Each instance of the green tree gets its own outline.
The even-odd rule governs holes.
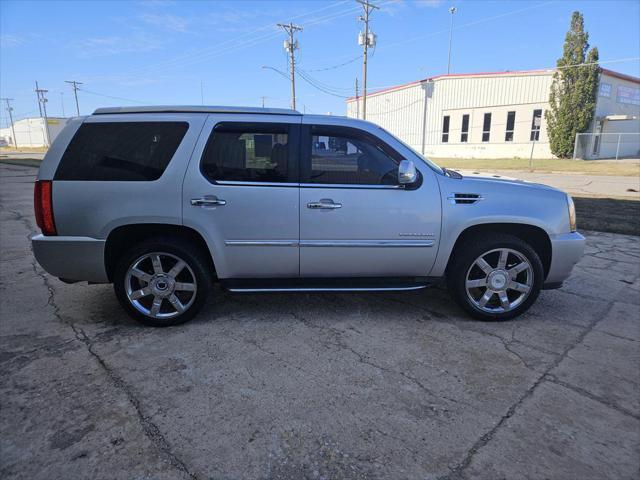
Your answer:
[[[587,130],[594,116],[599,78],[598,51],[595,47],[589,50],[588,33],[584,31],[584,22],[583,15],[575,10],[572,15],[570,28],[566,35],[563,50],[563,55],[557,62],[557,68],[554,74],[549,99],[550,109],[545,112],[551,149],[552,153],[558,157],[565,158],[572,156],[576,134]]]

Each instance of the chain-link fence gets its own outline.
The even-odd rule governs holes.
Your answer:
[[[603,159],[636,158],[640,158],[640,133],[581,133],[576,135],[573,158],[586,160]]]

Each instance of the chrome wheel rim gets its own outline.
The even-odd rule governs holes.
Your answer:
[[[134,308],[146,316],[156,319],[168,319],[178,316],[187,310],[194,302],[197,290],[196,278],[193,271],[185,261],[174,255],[163,252],[153,252],[144,255],[135,260],[129,268],[125,277],[125,290],[128,300]]]
[[[534,276],[531,264],[523,254],[515,250],[506,248],[501,248],[485,252],[474,261],[469,269],[465,278],[465,286],[468,297],[475,308],[486,313],[505,313],[513,310],[523,303],[529,295],[533,287]]]

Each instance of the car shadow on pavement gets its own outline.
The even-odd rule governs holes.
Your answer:
[[[628,200],[608,198],[597,198],[573,197],[576,208],[576,213],[579,229],[633,235],[640,236],[640,193],[637,200]]]

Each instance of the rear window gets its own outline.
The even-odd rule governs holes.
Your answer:
[[[188,122],[114,122],[112,123],[86,123],[81,126],[66,149],[55,175],[55,180],[124,181],[150,181],[158,179],[163,173],[176,151],[188,129]]]

